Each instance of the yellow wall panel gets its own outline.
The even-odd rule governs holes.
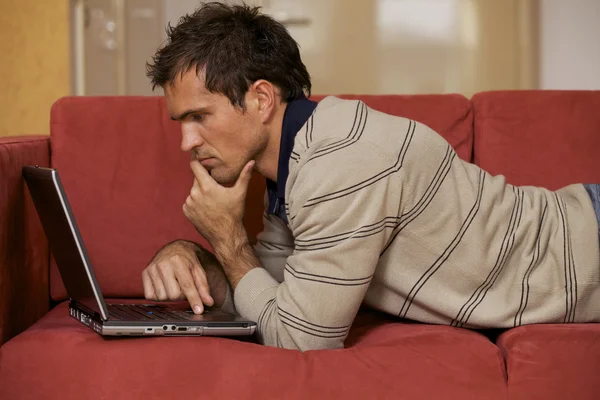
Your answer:
[[[26,134],[49,134],[49,113],[52,103],[58,98],[70,93],[69,37],[69,0],[0,0],[0,136],[8,136]]]

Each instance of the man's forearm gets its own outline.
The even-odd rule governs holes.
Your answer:
[[[218,308],[222,308],[226,298],[228,290],[228,282],[221,265],[215,256],[203,247],[196,243],[194,243],[196,246],[196,254],[206,274],[207,281],[209,284],[211,295],[215,302],[214,307]]]
[[[215,254],[216,258],[220,263],[226,276],[232,288],[235,289],[240,281],[250,270],[261,266],[259,259],[255,255],[254,250],[248,239],[245,229],[240,228],[225,241],[215,245]]]

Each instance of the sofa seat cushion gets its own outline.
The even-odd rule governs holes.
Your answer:
[[[508,377],[509,398],[518,400],[533,399],[574,399],[583,400],[600,398],[600,381],[598,377],[600,370],[600,324],[574,324],[572,325],[528,325],[509,330],[501,335],[497,342],[506,358]]]
[[[107,399],[212,398],[257,399],[359,398],[462,399],[506,399],[505,367],[499,349],[484,336],[475,332],[443,326],[433,326],[398,322],[373,312],[361,312],[353,330],[346,349],[301,352],[267,347],[241,340],[205,337],[131,338],[104,339],[68,316],[67,303],[61,303],[33,326],[0,348],[0,392],[8,399],[60,399],[103,398]]]

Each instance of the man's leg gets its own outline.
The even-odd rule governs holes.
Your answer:
[[[599,227],[599,240],[600,238],[600,184],[586,184],[584,186],[590,197],[595,211]]]

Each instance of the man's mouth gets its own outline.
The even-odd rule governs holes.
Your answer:
[[[216,159],[211,157],[207,157],[203,158],[199,158],[197,159],[200,163],[202,165],[205,167],[209,167],[214,166],[214,164],[216,161]]]

